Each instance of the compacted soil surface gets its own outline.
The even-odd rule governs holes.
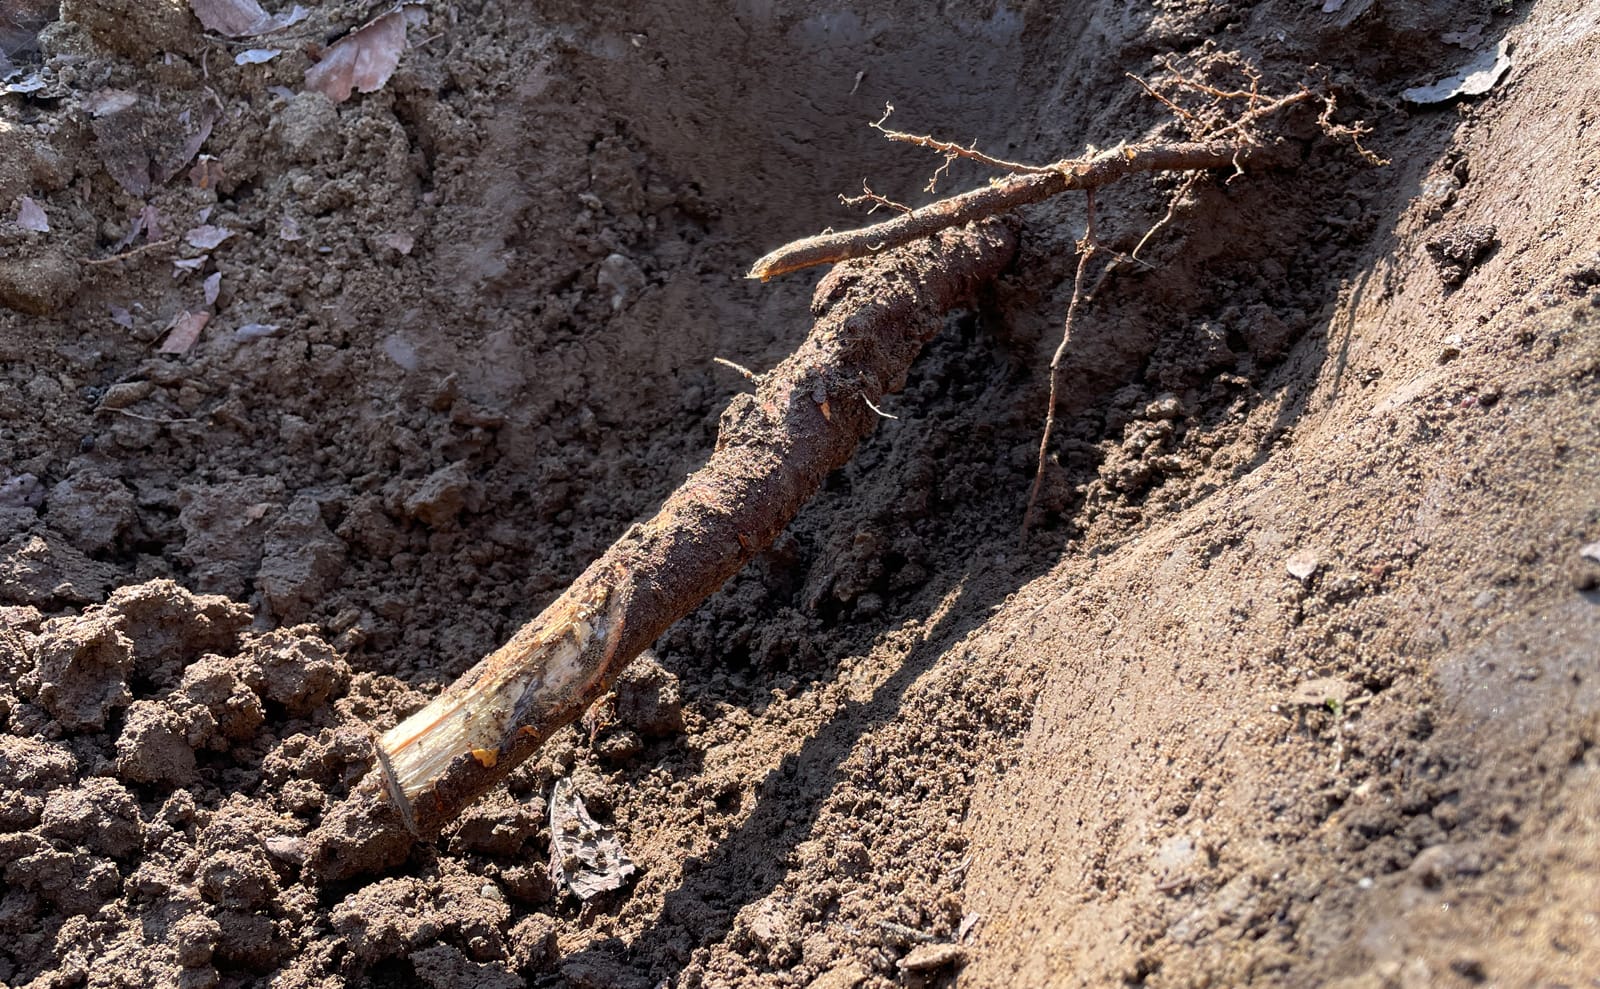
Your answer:
[[[0,733],[0,984],[18,987],[471,986],[1600,986],[1600,29],[1600,8],[1584,0],[1239,0],[821,3],[315,3],[272,35],[223,2],[0,1]],[[893,103],[893,125],[1039,163],[1138,140],[1174,139],[1226,109],[1173,74],[1223,90],[1313,88],[1320,100],[1261,124],[1293,160],[1249,174],[1129,178],[1096,197],[1098,242],[1127,254],[1176,201],[1169,220],[1082,305],[1063,357],[1063,393],[1032,532],[1020,535],[1086,211],[1081,194],[1023,209],[1018,260],[928,347],[875,433],[774,546],[636,661],[608,699],[402,864],[326,883],[304,868],[309,834],[370,768],[373,740],[507,638],[710,454],[721,409],[758,374],[805,337],[814,274],[748,281],[749,262],[787,239],[864,222],[837,198],[862,188],[917,205],[940,158],[868,128]],[[1468,93],[1442,98],[1414,91],[1493,62]],[[939,177],[939,194],[981,184],[990,174],[965,161]],[[610,870],[584,872],[568,838],[602,849]],[[365,62],[341,89],[325,77],[366,44]],[[1128,73],[1178,95],[1185,117],[1149,96]]]

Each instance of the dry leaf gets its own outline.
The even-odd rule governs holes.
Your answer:
[[[1415,87],[1403,91],[1400,96],[1406,101],[1425,105],[1443,103],[1459,97],[1474,97],[1486,94],[1499,82],[1512,65],[1508,42],[1502,39],[1495,49],[1485,51],[1457,73],[1432,85]]]
[[[164,184],[178,174],[196,155],[212,130],[216,118],[208,112],[202,119],[197,130],[190,134],[174,163],[164,168],[155,168],[154,173],[159,184]]]
[[[234,235],[233,231],[229,228],[207,224],[201,224],[185,232],[184,241],[197,249],[206,250],[213,249]]]
[[[240,52],[234,59],[236,65],[260,64],[271,60],[281,53],[281,49],[271,48],[251,49]]]
[[[242,325],[235,330],[235,338],[242,341],[258,339],[274,335],[280,327],[276,324],[268,324],[253,322]]]
[[[173,279],[179,279],[202,268],[209,259],[209,255],[202,255],[194,258],[179,259],[172,262],[174,269]]]
[[[127,90],[112,88],[104,88],[90,94],[83,100],[83,108],[94,118],[101,117],[130,108],[138,102],[139,98],[137,93]]]
[[[637,870],[612,829],[600,825],[589,815],[574,784],[568,778],[556,781],[550,800],[550,875],[553,881],[585,900],[622,887]]]
[[[147,204],[142,209],[139,215],[139,219],[146,233],[147,240],[161,240],[165,232],[165,220],[157,208],[151,204]]]
[[[165,222],[157,208],[147,203],[133,218],[127,233],[109,248],[111,253],[118,253],[133,243],[141,233],[145,234],[147,241],[161,240]]]
[[[190,0],[190,8],[207,30],[230,37],[248,37],[282,30],[306,18],[309,12],[297,4],[286,14],[268,15],[256,0]]]
[[[211,318],[209,310],[193,313],[185,311],[174,318],[166,339],[158,350],[159,353],[180,355],[188,352],[197,342],[202,331]]]
[[[415,241],[413,235],[403,232],[395,232],[382,235],[377,239],[380,245],[391,249],[402,255],[409,255],[413,249]]]
[[[201,155],[196,163],[189,171],[189,176],[192,186],[201,189],[209,189],[214,188],[224,179],[224,173],[221,161],[213,155]]]
[[[8,83],[0,88],[0,91],[19,94],[27,94],[43,89],[46,85],[40,74],[36,72],[15,83]]]
[[[110,317],[113,323],[127,329],[132,329],[134,325],[134,319],[132,314],[128,309],[116,306],[109,306]]]
[[[27,196],[21,196],[15,221],[22,229],[38,232],[48,232],[50,227],[46,213],[34,200]]]
[[[188,166],[210,134],[215,120],[214,111],[203,112],[198,123],[193,123],[188,112],[173,114],[169,108],[158,108],[142,101],[133,105],[92,119],[91,128],[96,138],[96,150],[107,173],[130,195],[142,198],[155,188],[165,184]]]
[[[382,15],[336,42],[327,49],[322,60],[307,70],[305,80],[306,90],[322,93],[335,103],[345,102],[355,90],[365,93],[375,92],[386,83],[396,68],[406,40],[406,16],[399,7]]]
[[[213,305],[217,300],[220,290],[221,272],[214,272],[203,281],[203,290],[205,301],[208,306]]]

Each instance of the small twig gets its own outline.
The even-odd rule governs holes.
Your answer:
[[[1132,73],[1124,74],[1137,84],[1151,97],[1164,105],[1179,118],[1187,120],[1198,126],[1202,125],[1198,117],[1158,91],[1149,83],[1142,78]]]
[[[891,200],[872,191],[865,181],[863,181],[863,194],[859,196],[846,196],[842,194],[839,197],[841,204],[850,207],[857,207],[872,204],[867,211],[869,215],[874,212],[880,207],[886,207],[901,213],[912,213],[912,208],[896,201]]]
[[[114,413],[138,420],[152,423],[168,425],[179,424],[191,424],[200,421],[194,418],[165,418],[146,415],[122,408],[109,408],[105,406],[100,406],[94,411],[98,412]]]
[[[1385,159],[1371,151],[1361,144],[1361,138],[1372,132],[1371,128],[1358,121],[1351,125],[1335,124],[1332,117],[1336,109],[1336,98],[1330,95],[1323,98],[1324,108],[1318,119],[1318,125],[1330,136],[1348,139],[1359,155],[1370,164],[1382,166],[1390,164],[1389,160]]]
[[[1313,95],[1309,89],[1302,88],[1299,92],[1282,97],[1268,103],[1247,111],[1232,123],[1214,132],[1210,137],[1220,137],[1233,133],[1244,134],[1246,128],[1262,119],[1288,106],[1311,99]]]
[[[713,362],[729,368],[737,372],[750,381],[759,383],[761,376],[744,366],[727,359],[719,357],[712,357]]]
[[[1169,199],[1167,209],[1163,217],[1148,229],[1130,254],[1118,254],[1103,268],[1086,297],[1086,301],[1093,302],[1111,275],[1124,264],[1137,264],[1149,268],[1155,267],[1139,257],[1140,253],[1151,239],[1161,230],[1171,222],[1183,201],[1196,184],[1203,173],[1196,172],[1189,175]]]
[[[1060,341],[1050,363],[1049,390],[1047,413],[1039,450],[1036,472],[1023,518],[1021,537],[1025,541],[1032,525],[1036,504],[1045,475],[1049,446],[1056,420],[1061,365],[1072,335],[1073,326],[1081,303],[1083,279],[1090,259],[1096,251],[1094,190],[1086,190],[1087,203],[1087,216],[1085,234],[1079,245],[1079,259],[1074,278],[1073,289]]]
[[[883,125],[894,110],[892,104],[886,104],[883,116],[871,126],[893,142],[910,144],[931,149],[947,156],[946,164],[939,171],[947,169],[950,160],[956,158],[968,159],[1000,170],[1028,174],[1043,174],[1049,172],[1053,166],[1041,166],[998,159],[976,150],[975,146],[966,146],[939,140],[927,135],[919,135],[887,129]]]
[[[862,393],[861,395],[862,399],[870,410],[880,417],[885,419],[898,421],[899,417],[885,412],[881,409]]]
[[[173,237],[147,243],[136,248],[103,258],[80,258],[81,263],[92,266],[102,266],[130,259],[159,248],[174,246],[177,242],[177,238]]]

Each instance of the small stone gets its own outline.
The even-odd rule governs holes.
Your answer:
[[[611,733],[599,743],[598,749],[600,756],[609,762],[616,763],[623,763],[638,755],[644,748],[643,741],[637,733],[626,728]]]
[[[1289,574],[1298,580],[1305,581],[1314,575],[1319,567],[1320,563],[1318,555],[1314,550],[1302,549],[1291,555],[1286,561],[1285,565]]]
[[[924,944],[915,948],[899,962],[899,966],[903,971],[924,973],[965,964],[967,958],[966,949],[956,944]]]
[[[639,292],[647,283],[643,273],[632,260],[621,254],[614,253],[607,256],[601,263],[596,278],[597,288],[603,292],[609,292],[610,307],[614,311],[620,310],[629,298]]]
[[[652,654],[647,651],[639,656],[619,677],[615,685],[617,715],[619,720],[646,738],[663,738],[679,733],[684,729],[682,696],[678,678],[659,664]]]
[[[100,401],[100,408],[115,410],[126,409],[142,401],[153,393],[155,386],[149,379],[129,382],[118,382],[107,387]]]
[[[50,316],[62,310],[76,294],[79,283],[79,270],[77,265],[57,252],[46,251],[17,258],[0,259],[0,304],[22,314],[34,316]]]
[[[464,464],[454,463],[435,472],[419,482],[402,504],[406,515],[416,518],[432,528],[440,528],[451,524],[463,509],[467,508],[472,485]]]

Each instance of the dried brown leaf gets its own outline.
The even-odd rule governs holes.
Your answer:
[[[214,305],[220,293],[221,272],[214,272],[203,281],[203,293],[207,306]]]
[[[129,90],[114,88],[102,88],[91,93],[84,99],[83,106],[93,119],[131,108],[139,101],[138,94]]]
[[[612,829],[599,824],[589,814],[575,785],[568,778],[556,781],[550,800],[550,875],[553,881],[585,900],[605,892],[621,888],[637,870]]]
[[[383,234],[378,238],[378,242],[381,246],[389,248],[402,255],[409,255],[415,246],[415,239],[412,234],[401,231]]]
[[[288,13],[270,15],[254,0],[190,0],[190,8],[207,30],[230,37],[249,37],[282,30],[304,19],[309,14],[302,6],[294,5]]]
[[[194,346],[211,317],[210,311],[190,312],[184,311],[174,318],[165,341],[158,350],[160,354],[185,354]]]
[[[208,154],[200,156],[197,162],[189,171],[189,178],[192,185],[200,189],[209,189],[214,188],[224,179],[224,171],[221,161],[214,156]]]
[[[203,250],[210,250],[216,247],[234,235],[234,231],[226,227],[207,224],[201,224],[186,231],[184,235],[184,241],[195,248]]]
[[[96,150],[107,173],[129,194],[141,198],[170,180],[188,166],[211,133],[215,118],[212,112],[202,113],[197,123],[189,110],[174,115],[171,110],[140,103],[92,119],[91,127],[96,139]]]
[[[322,60],[307,70],[305,80],[306,90],[322,93],[335,103],[345,102],[354,91],[370,93],[382,88],[397,67],[406,39],[406,16],[399,7],[382,15],[336,42],[327,49]]]

